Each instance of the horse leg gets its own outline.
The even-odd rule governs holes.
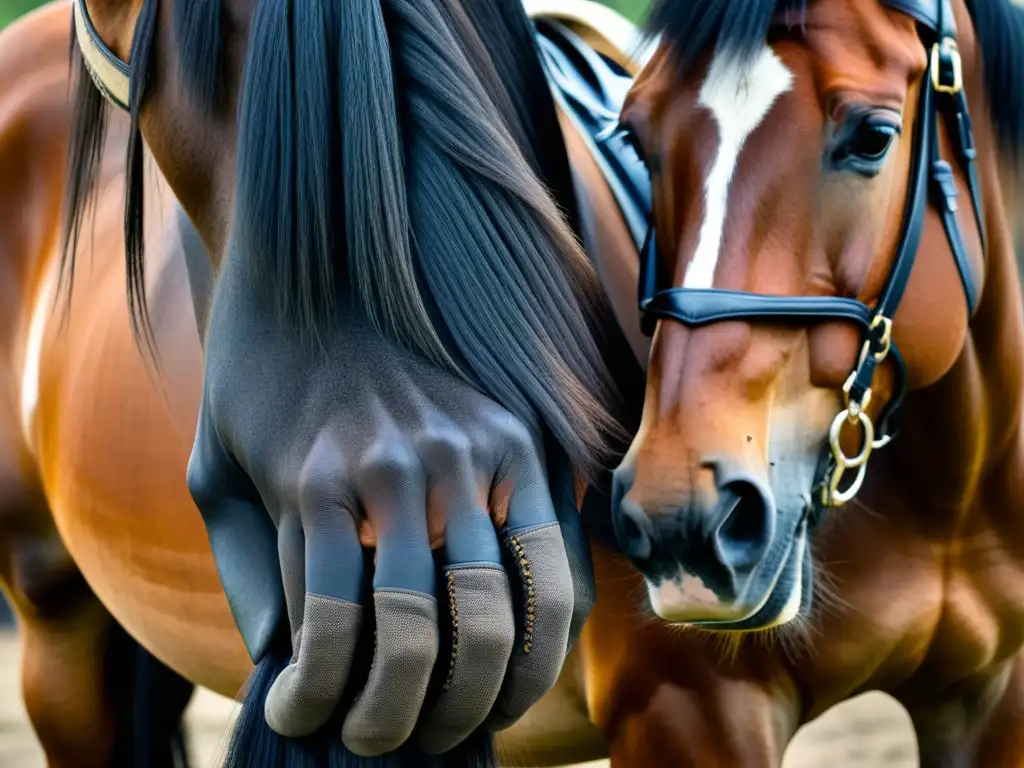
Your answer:
[[[167,669],[129,637],[100,603],[65,553],[55,534],[41,536],[35,535],[0,536],[0,574],[18,617],[22,654],[22,691],[28,715],[51,768],[112,768],[131,765],[166,768],[188,764],[180,719],[194,687]]]
[[[983,768],[1003,768],[1024,767],[1024,655],[1019,654],[992,672],[964,682],[956,687],[952,694],[935,703],[905,704],[913,722],[917,737],[922,768],[959,768],[969,766]]]
[[[56,616],[39,616],[20,611],[20,634],[22,654],[22,691],[27,712],[51,768],[77,765],[98,767],[113,764],[115,717],[107,702],[102,651],[114,629],[113,621],[95,598],[91,596],[78,599],[71,610]]]

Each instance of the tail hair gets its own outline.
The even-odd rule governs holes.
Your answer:
[[[429,755],[408,744],[391,753],[375,757],[363,757],[350,752],[341,741],[341,723],[337,720],[329,722],[312,736],[301,738],[281,737],[268,726],[264,714],[265,701],[272,684],[290,660],[284,652],[270,652],[258,663],[246,685],[242,707],[227,749],[223,768],[497,768],[492,735],[485,731],[479,731],[450,752],[443,755]]]

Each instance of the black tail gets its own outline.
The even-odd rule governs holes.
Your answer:
[[[148,652],[119,626],[115,626],[107,646],[105,665],[108,698],[116,714],[113,765],[152,768],[188,768],[189,763],[186,737],[182,725],[182,716],[194,690],[193,684],[172,671]]]
[[[256,667],[246,686],[244,701],[227,752],[224,768],[383,768],[496,768],[497,762],[490,733],[481,730],[451,752],[438,756],[425,754],[408,744],[394,752],[376,757],[364,757],[353,754],[341,742],[341,722],[330,722],[314,735],[300,739],[284,738],[269,728],[264,717],[264,704],[271,685],[289,661],[284,653],[269,653]]]

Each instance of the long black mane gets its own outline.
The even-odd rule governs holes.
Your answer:
[[[383,0],[379,2],[256,0],[239,103],[237,188],[234,249],[274,292],[279,315],[303,339],[331,333],[334,304],[345,291],[354,295],[378,329],[475,384],[529,423],[548,427],[579,468],[596,470],[610,434],[615,434],[613,381],[603,362],[597,332],[606,309],[598,280],[575,235],[576,211],[565,148],[535,46],[532,25],[519,1],[491,0]],[[174,35],[184,84],[199,105],[216,110],[223,94],[221,0],[174,0]],[[105,113],[76,53],[79,80],[67,186],[64,264],[66,281],[73,277],[75,248],[94,187]],[[141,233],[142,205],[138,131],[134,124],[125,220],[129,300],[136,329],[149,339]],[[132,62],[133,113],[144,102],[154,24],[138,24]]]
[[[711,48],[744,59],[757,52],[767,38],[774,17],[782,10],[802,10],[811,0],[655,0],[648,15],[645,27],[649,34],[660,34],[672,45],[674,54],[685,71]],[[1010,0],[965,0],[973,22],[984,65],[986,87],[991,115],[1003,145],[1018,159],[1024,144],[1024,100],[1014,95],[1024,93],[1024,9]]]

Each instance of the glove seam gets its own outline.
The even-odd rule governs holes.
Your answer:
[[[507,538],[515,536],[523,536],[527,534],[553,527],[560,526],[557,520],[514,528],[506,529],[504,533]]]

